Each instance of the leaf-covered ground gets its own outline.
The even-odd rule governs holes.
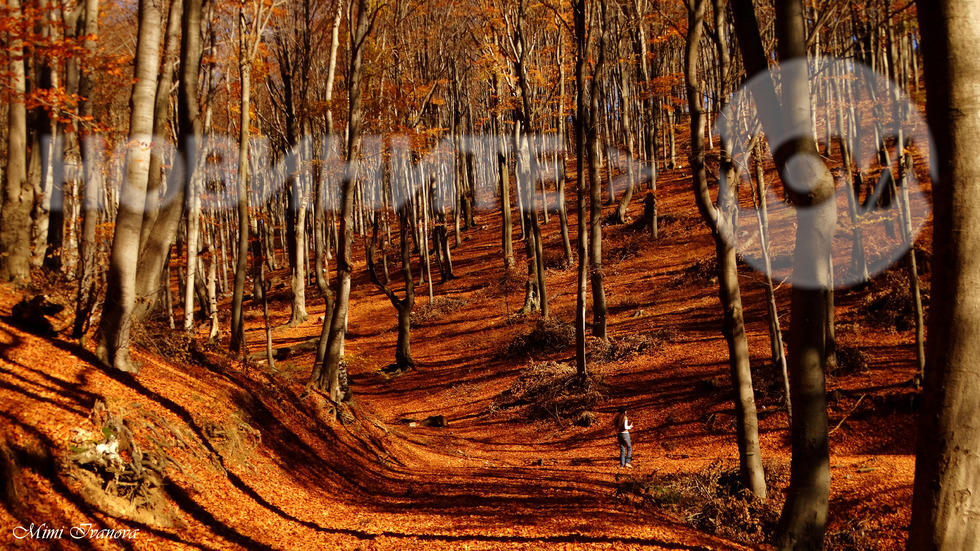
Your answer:
[[[537,318],[513,315],[523,302],[523,265],[508,278],[502,275],[497,217],[484,212],[453,253],[457,280],[434,285],[435,302],[430,306],[426,286],[419,286],[412,349],[418,368],[393,378],[380,371],[394,360],[396,312],[387,299],[370,284],[359,263],[346,346],[354,398],[335,415],[321,394],[306,389],[313,353],[299,350],[278,362],[275,374],[262,362],[246,367],[205,344],[206,331],[192,342],[158,325],[137,328],[134,356],[143,368],[135,377],[97,368],[90,339],[82,344],[61,335],[40,338],[18,327],[8,318],[23,292],[0,287],[0,472],[3,484],[0,530],[1,548],[192,549],[737,549],[765,547],[762,521],[710,517],[712,506],[689,498],[710,472],[729,472],[737,467],[733,412],[716,286],[710,271],[714,248],[696,212],[683,170],[665,174],[660,180],[661,238],[653,243],[641,229],[607,225],[604,268],[612,348],[591,343],[595,386],[586,406],[593,424],[581,427],[575,405],[553,393],[539,401],[514,399],[542,376],[563,384],[561,363],[573,363],[572,348],[527,345]],[[830,376],[832,465],[830,540],[835,548],[900,549],[906,536],[913,472],[915,392],[904,384],[914,376],[913,335],[869,318],[889,308],[888,290],[905,280],[887,273],[866,289],[837,294],[840,368]],[[788,480],[788,432],[779,379],[771,367],[761,276],[743,267],[742,283],[766,464],[773,475],[769,513],[778,512]],[[80,452],[128,432],[136,446],[119,448],[121,464],[156,465],[163,482],[127,486],[129,479],[73,460]],[[574,320],[574,268],[561,269],[557,215],[544,227],[552,316],[567,324]],[[285,348],[318,336],[323,302],[309,291],[309,321],[290,329],[288,288],[273,291],[274,345]],[[610,420],[619,405],[629,406],[634,422],[635,470],[621,470]],[[246,314],[250,351],[262,351],[265,337],[261,307],[249,305]],[[778,290],[784,331],[788,328],[788,284]],[[70,284],[59,284],[48,290],[70,299]],[[125,429],[104,431],[108,419],[117,419]],[[433,416],[444,416],[447,426],[426,426]],[[640,216],[643,201],[636,199],[630,214]],[[36,537],[22,537],[33,523]]]

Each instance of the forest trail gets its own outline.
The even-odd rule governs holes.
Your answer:
[[[716,292],[703,266],[714,250],[690,200],[682,170],[661,179],[662,239],[656,243],[629,227],[607,227],[607,284],[611,336],[629,352],[609,361],[591,363],[605,386],[592,426],[578,427],[570,419],[531,419],[526,405],[507,403],[507,392],[532,365],[569,360],[569,349],[513,355],[513,342],[533,328],[536,320],[513,316],[523,297],[523,270],[509,283],[500,271],[498,222],[488,213],[477,218],[484,227],[465,232],[463,245],[454,251],[457,280],[436,285],[437,308],[429,308],[424,286],[417,289],[419,319],[411,334],[417,368],[394,378],[379,371],[394,358],[396,311],[359,270],[356,276],[346,349],[354,398],[335,421],[321,395],[305,390],[313,353],[302,352],[278,362],[278,374],[263,366],[245,368],[201,344],[187,345],[176,332],[147,326],[133,353],[143,369],[136,377],[97,368],[90,344],[81,346],[61,337],[41,338],[10,325],[8,316],[20,295],[4,287],[0,293],[0,408],[6,489],[1,510],[3,548],[191,549],[746,549],[750,547],[692,528],[682,512],[647,495],[675,477],[737,467],[724,342],[721,335]],[[910,434],[912,419],[901,384],[911,376],[914,357],[907,333],[849,331],[845,324],[840,343],[867,349],[868,366],[831,380],[839,394],[831,410],[833,456],[832,531],[865,531],[884,548],[899,548],[908,521],[913,462]],[[113,503],[93,497],[68,461],[76,429],[98,432],[90,418],[97,400],[124,420],[143,447],[168,455],[165,503],[156,505],[149,520],[121,520]],[[761,288],[746,271],[743,290],[760,407],[764,456],[778,483],[772,498],[777,505],[788,481],[786,414],[778,409],[778,382],[765,365],[768,348]],[[68,537],[43,541],[13,538],[16,527],[32,524],[141,530],[135,539],[75,541]],[[273,299],[276,347],[303,342],[318,335],[323,301],[310,299],[310,320],[288,329],[289,301],[284,289]],[[618,405],[627,405],[633,414],[636,470],[621,471],[610,419]],[[547,274],[555,318],[573,320],[575,269],[554,269]],[[260,307],[246,310],[247,338],[253,353],[265,346]],[[847,322],[864,297],[841,296],[839,318]],[[559,249],[556,220],[546,227],[547,254]],[[446,427],[421,426],[432,416],[445,416]]]

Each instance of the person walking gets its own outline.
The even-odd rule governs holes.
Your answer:
[[[632,445],[629,431],[633,428],[627,416],[627,410],[625,406],[619,406],[614,422],[617,433],[617,437],[620,448],[620,458],[621,468],[632,468],[631,460],[632,458]]]

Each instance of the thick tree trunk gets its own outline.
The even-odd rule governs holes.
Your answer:
[[[184,189],[180,167],[187,170],[179,154],[174,161],[177,168],[172,168],[162,206],[159,195],[163,176],[164,148],[159,144],[151,151],[146,204],[141,231],[136,286],[137,300],[133,314],[134,320],[141,320],[158,305],[165,293],[165,287],[170,283],[161,281],[164,264],[169,262],[169,254],[183,213]],[[154,140],[165,140],[169,119],[170,95],[178,51],[180,31],[183,20],[183,0],[173,0],[168,20],[163,69],[156,91],[154,113]],[[178,111],[181,102],[178,98]],[[194,78],[198,75],[195,69]]]
[[[974,91],[980,71],[980,56],[976,56],[976,46],[980,40],[980,2],[943,0],[939,2],[917,2],[925,64],[928,120],[935,136],[931,147],[938,162],[939,181],[934,183],[934,268],[924,388],[908,548],[917,551],[980,551],[980,533],[977,529],[977,517],[980,510],[980,428],[980,395],[977,391],[980,371],[980,289],[976,284],[980,276],[980,146],[980,99]]]
[[[25,285],[31,281],[30,270],[31,240],[31,210],[33,206],[34,191],[27,177],[27,115],[24,96],[26,88],[24,44],[20,37],[7,32],[8,38],[6,47],[9,58],[9,76],[11,92],[13,96],[8,112],[7,142],[6,147],[7,157],[0,223],[0,280]],[[12,17],[20,16],[21,0],[8,0],[7,5]]]
[[[168,17],[164,45],[163,64],[156,91],[154,103],[153,141],[166,141],[167,125],[169,121],[169,109],[172,83],[178,57],[182,6],[182,0],[172,0]],[[164,147],[160,144],[156,144],[150,154],[150,163],[147,187],[147,194],[140,239],[140,250],[143,251],[154,229],[154,224],[159,214],[160,206],[160,190],[163,179]],[[155,272],[157,276],[161,273],[159,270]]]
[[[161,0],[141,0],[135,76],[131,101],[131,114],[129,138],[133,144],[127,152],[125,174],[116,221],[108,274],[105,306],[100,326],[100,340],[97,354],[103,363],[123,371],[134,372],[139,370],[130,360],[129,347],[132,314],[136,297],[136,272],[149,166],[149,144],[152,139],[154,100],[159,67],[161,24]]]

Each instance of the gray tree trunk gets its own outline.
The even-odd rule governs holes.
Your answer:
[[[336,302],[332,313],[325,360],[325,368],[316,384],[322,390],[328,391],[331,400],[338,403],[344,398],[345,391],[341,384],[341,359],[346,330],[353,271],[352,254],[353,228],[353,201],[363,136],[362,129],[364,115],[361,84],[364,74],[363,60],[365,43],[378,11],[369,15],[368,0],[357,0],[356,26],[350,32],[350,46],[351,56],[348,85],[349,106],[348,111],[348,132],[347,165],[343,179],[340,231],[343,240],[338,245]]]
[[[974,90],[980,71],[980,56],[976,56],[976,46],[980,41],[980,2],[975,0],[917,2],[926,76],[927,116],[935,137],[931,147],[938,162],[939,181],[934,183],[934,269],[924,388],[908,549],[918,551],[980,551],[980,532],[977,528],[980,500],[980,394],[977,390],[980,372],[980,289],[976,284],[980,277],[980,145],[980,100]]]
[[[82,188],[82,226],[79,238],[79,263],[78,267],[79,281],[76,304],[76,314],[73,324],[73,337],[81,339],[86,332],[96,296],[94,288],[96,265],[96,234],[100,204],[99,196],[101,188],[100,178],[101,172],[101,163],[96,159],[95,138],[86,130],[80,134],[80,145],[84,175],[84,182]],[[97,47],[94,37],[98,31],[99,0],[86,0],[81,17],[86,39],[84,43],[85,50],[93,56]],[[94,88],[94,77],[92,68],[82,67],[79,84],[79,94],[82,98],[79,104],[79,117],[91,117],[94,110],[91,95]]]

